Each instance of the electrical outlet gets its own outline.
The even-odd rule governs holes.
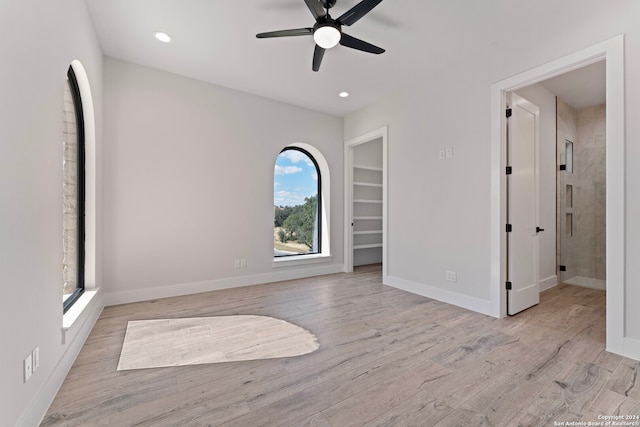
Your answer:
[[[445,151],[445,157],[448,158],[452,158],[453,154],[453,152],[452,147],[447,147]]]
[[[445,159],[445,151],[446,150],[442,149],[440,150],[439,151],[439,159],[441,160]]]
[[[242,258],[241,260],[240,258],[240,268],[245,268],[247,265],[246,259]]]
[[[240,259],[235,259],[234,264],[234,268],[240,268]]]
[[[32,359],[32,355],[30,352],[29,354],[24,360],[23,366],[24,378],[24,382],[26,383],[32,375],[33,371]]]
[[[39,347],[37,346],[33,349],[32,354],[32,372],[35,373],[39,366],[39,360],[40,362],[39,353]]]
[[[456,272],[447,270],[446,273],[446,280],[450,282],[456,282],[457,280],[457,274]]]

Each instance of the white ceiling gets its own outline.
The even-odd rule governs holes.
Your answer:
[[[316,22],[303,0],[253,0],[233,1],[211,0],[86,0],[104,53],[113,57],[328,113],[343,116],[370,103],[394,87],[393,75],[400,61],[398,43],[404,43],[406,35],[416,28],[415,20],[405,21],[406,15],[389,0],[380,4],[366,16],[350,27],[342,28],[345,33],[387,49],[382,55],[375,55],[339,46],[326,52],[320,71],[316,73],[311,68],[314,46],[313,37],[297,37],[266,39],[258,39],[254,36],[259,32],[312,26]],[[335,19],[359,2],[359,0],[339,0],[330,13]],[[160,43],[152,37],[155,31],[166,31],[174,40],[168,44]],[[347,91],[352,95],[345,99],[337,97],[340,91]]]
[[[543,19],[551,25],[555,15],[549,16],[539,2],[519,2],[515,4],[510,0],[486,0],[482,2],[463,0],[432,1],[418,0],[385,0],[367,15],[350,27],[343,27],[344,32],[386,49],[386,53],[375,55],[339,46],[326,52],[320,71],[316,73],[311,70],[314,43],[311,37],[256,39],[255,34],[268,31],[312,26],[315,21],[303,0],[253,0],[233,1],[209,0],[86,0],[105,55],[201,80],[338,116],[344,116],[368,105],[411,81],[430,75],[430,67],[456,60],[457,56],[489,46],[497,52],[505,44],[516,42],[504,38],[504,29],[499,23],[509,19],[517,21],[519,26],[530,26],[531,32],[543,31],[534,22]],[[330,14],[336,18],[359,2],[359,0],[338,0]],[[159,43],[153,36],[155,31],[168,32],[174,40],[168,44]],[[352,95],[345,99],[337,97],[340,91],[347,91]],[[528,32],[524,30],[520,33],[528,37]]]
[[[540,83],[549,91],[577,110],[598,105],[603,105],[606,101],[606,61],[600,61],[598,62],[555,77]]]

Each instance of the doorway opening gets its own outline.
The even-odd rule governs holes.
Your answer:
[[[385,127],[345,142],[345,271],[352,272],[354,266],[382,264],[383,284],[386,277],[387,217],[387,128]]]
[[[605,61],[601,61],[508,93],[508,108],[511,113],[507,121],[507,163],[512,171],[507,176],[507,221],[513,229],[507,235],[507,280],[512,283],[508,292],[507,313],[513,315],[538,303],[539,292],[561,283],[605,290],[606,275],[606,109]]]
[[[607,350],[621,355],[628,344],[624,331],[625,307],[624,293],[625,287],[624,273],[625,269],[624,244],[625,217],[624,204],[624,60],[623,35],[609,40],[540,66],[492,85],[492,99],[491,192],[492,196],[491,211],[491,244],[492,310],[497,317],[504,317],[506,313],[506,261],[507,257],[505,221],[506,217],[506,156],[505,152],[506,124],[505,110],[507,93],[515,91],[600,61],[606,61],[606,194],[606,263],[607,285],[606,330]]]

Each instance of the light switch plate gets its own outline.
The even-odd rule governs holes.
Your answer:
[[[24,360],[23,366],[24,378],[24,380],[25,384],[29,379],[33,373],[32,368],[33,367],[32,362],[32,355],[30,352],[29,354]]]
[[[33,349],[32,354],[32,372],[35,373],[39,366],[39,359],[40,361],[39,354],[39,347],[37,346]]]

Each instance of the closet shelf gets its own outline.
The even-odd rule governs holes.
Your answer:
[[[363,235],[378,234],[382,234],[383,231],[381,230],[365,230],[363,231],[354,231],[353,234],[356,235]]]
[[[378,204],[382,204],[383,202],[382,200],[370,199],[354,199],[353,201],[356,203],[363,203]]]
[[[364,186],[382,188],[383,186],[383,184],[379,183],[374,183],[358,181],[353,183],[355,187],[356,186]]]
[[[383,172],[383,168],[379,167],[368,166],[362,165],[354,165],[354,168],[359,169],[375,171]]]
[[[357,216],[352,219],[356,220],[381,220],[384,218],[381,216]]]
[[[380,248],[383,246],[382,243],[374,243],[376,244],[372,244],[354,245],[353,248],[356,249],[361,249],[376,248]]]

